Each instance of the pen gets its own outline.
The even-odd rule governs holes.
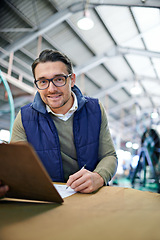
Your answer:
[[[84,169],[86,166],[86,164],[84,164],[84,165],[80,170]]]
[[[79,170],[85,169],[86,165],[85,163],[84,166]],[[67,186],[66,188],[67,190],[69,186]]]

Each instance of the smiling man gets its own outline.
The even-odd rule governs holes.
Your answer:
[[[67,68],[63,62],[57,61],[59,62],[50,62],[40,63],[36,66],[34,74],[35,76],[35,83],[37,87],[42,100],[52,111],[58,114],[63,114],[67,113],[73,104],[73,98],[71,94],[71,87],[73,87],[75,83],[75,74],[72,73],[68,74]],[[53,69],[57,70],[56,71],[55,70],[53,74]],[[50,84],[51,81],[54,84]],[[54,78],[53,76],[54,73]]]
[[[64,182],[76,191],[86,193],[90,193],[107,184],[115,174],[117,167],[117,158],[109,130],[105,111],[101,103],[96,99],[84,96],[75,84],[76,77],[73,71],[72,64],[69,58],[65,55],[58,51],[50,50],[44,50],[34,62],[32,66],[33,75],[35,80],[34,82],[37,90],[33,103],[27,105],[22,107],[15,120],[12,135],[11,142],[28,141],[34,148],[43,164],[54,182]],[[85,164],[86,167],[82,169]]]

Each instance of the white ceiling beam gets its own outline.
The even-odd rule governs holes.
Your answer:
[[[2,28],[1,30],[0,28],[0,32],[32,32],[36,30],[33,28]]]
[[[127,101],[126,101],[122,103],[118,104],[117,103],[115,107],[109,108],[108,112],[111,114],[112,114],[116,113],[122,109],[128,108],[129,107],[135,103],[140,102],[137,100],[143,99],[147,97],[147,98],[151,96],[148,94],[147,95],[145,94],[142,95],[133,97]],[[152,95],[152,97],[160,97],[160,96],[156,95]]]
[[[106,57],[114,57],[120,55],[124,55],[128,54],[139,55],[143,56],[148,57],[160,58],[160,53],[158,52],[150,51],[143,49],[129,48],[127,47],[117,46],[115,47],[114,47],[109,50],[105,53]]]
[[[34,79],[32,75],[28,74],[19,68],[13,65],[12,64],[11,72],[15,72],[13,73],[17,74],[23,78],[23,77],[29,81],[29,82],[33,83],[33,79]],[[1,66],[5,67],[7,70],[9,66],[9,63],[6,61],[2,59],[1,60]]]
[[[116,56],[119,53],[123,55],[127,54],[138,55],[144,56],[147,57],[156,58],[160,58],[160,53],[158,52],[150,51],[141,49],[131,48],[130,48],[118,46],[117,45],[115,53],[117,52]]]
[[[130,80],[126,80],[119,82],[115,82],[111,87],[99,90],[98,93],[93,96],[95,98],[101,98],[105,96],[107,94],[111,94],[116,91],[128,84],[128,81]]]
[[[3,72],[2,73],[2,74],[6,79],[8,82],[19,88],[25,92],[29,93],[30,94],[35,94],[36,89],[35,88],[30,86],[19,80],[18,80],[15,78]]]
[[[111,49],[104,54],[97,56],[92,57],[89,61],[84,63],[83,65],[75,67],[75,69],[74,70],[77,76],[88,71],[97,66],[104,63],[108,57],[114,57],[120,54],[124,55],[127,54],[131,54],[144,56],[149,57],[160,58],[160,53],[151,51],[144,50],[131,48],[127,48],[118,46]]]
[[[16,15],[18,15],[22,20],[23,18],[24,22],[26,22],[28,25],[33,27],[34,29],[34,25],[33,25],[31,20],[20,11],[15,5],[15,3],[13,3],[9,0],[4,0],[5,2],[14,13],[16,13]]]
[[[108,113],[111,114],[117,114],[119,110],[120,111],[122,109],[129,107],[135,103],[136,102],[136,98],[132,98],[128,101],[126,101],[120,104],[116,105],[116,106],[109,109],[108,108]]]
[[[104,5],[104,4],[107,5],[111,5],[126,6],[130,6],[130,7],[134,6],[149,7],[160,7],[160,1],[158,0],[102,0],[104,1],[99,2],[101,1],[96,1],[97,3],[101,5],[101,4]],[[91,1],[90,2],[91,4]]]
[[[72,15],[72,12],[68,9],[66,9],[56,13],[43,22],[38,26],[38,30],[34,32],[26,34],[25,36],[12,43],[8,45],[5,49],[8,53],[13,52],[14,52],[20,49],[35,39],[40,35],[42,35],[51,29],[55,27],[59,24],[66,20],[67,19]],[[1,55],[0,58],[4,57],[4,55]]]
[[[82,65],[75,67],[74,71],[77,76],[82,74],[83,73],[84,73],[97,66],[105,62],[106,60],[106,56],[104,55],[99,55],[101,56],[96,56],[92,57],[89,61]]]
[[[107,5],[112,6],[132,7],[153,7],[160,8],[160,1],[158,0],[104,0],[100,1],[96,0],[90,0],[89,3],[88,7],[90,8],[94,8],[94,7]],[[71,5],[70,8],[71,10],[75,12],[77,11],[84,10],[84,3],[79,1],[80,2]]]
[[[105,96],[107,94],[111,94],[123,87],[125,87],[128,83],[128,82],[130,83],[135,81],[135,79],[133,78],[129,78],[127,79],[126,79],[120,82],[115,82],[112,86],[108,88],[108,87],[104,89],[99,90],[93,97],[97,98],[101,98]],[[137,75],[136,77],[140,82],[150,80],[150,81],[154,81],[159,83],[160,79],[157,78],[153,78],[145,76]],[[154,96],[157,97],[155,94]],[[152,96],[153,97],[153,93]]]

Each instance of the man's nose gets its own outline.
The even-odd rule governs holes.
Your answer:
[[[57,87],[53,84],[52,80],[49,85],[48,90],[53,92],[53,91],[57,90]]]

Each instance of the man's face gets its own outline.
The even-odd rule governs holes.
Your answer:
[[[71,87],[73,87],[75,83],[75,74],[71,74],[73,75],[67,78],[67,80],[66,85],[65,85],[61,87],[56,87],[51,81],[49,86],[47,89],[41,90],[37,89],[40,94],[41,98],[45,104],[49,106],[53,112],[58,113],[64,114],[71,108],[73,103],[73,99],[71,95]],[[50,62],[40,63],[36,66],[35,71],[35,78],[36,80],[45,79],[50,79],[56,76],[57,75],[68,75],[68,73],[66,65],[62,62],[58,61],[56,62]]]

